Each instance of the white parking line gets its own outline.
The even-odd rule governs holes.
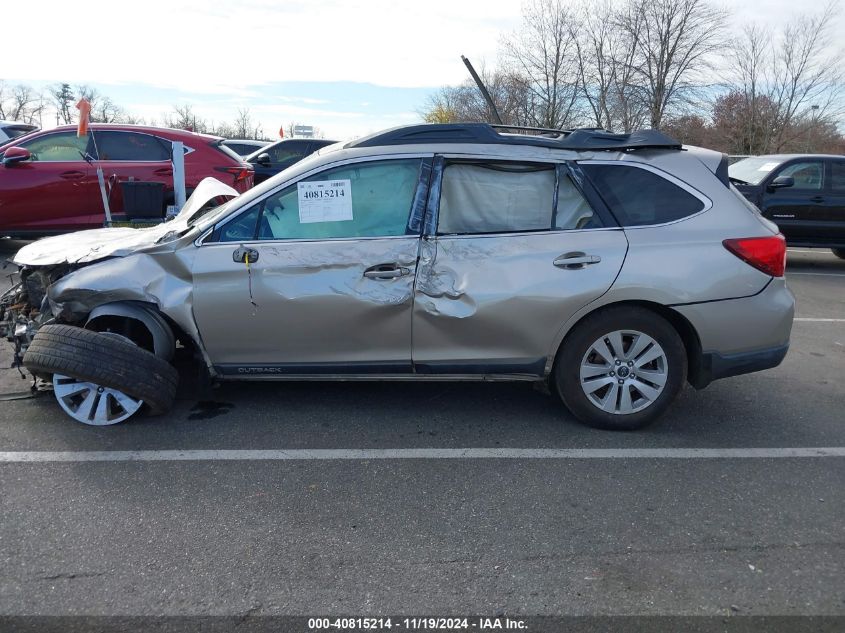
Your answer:
[[[833,322],[837,323],[841,322],[845,322],[845,318],[810,318],[806,317],[800,318],[797,317],[792,320],[798,322]]]
[[[254,461],[329,460],[416,459],[628,459],[797,458],[845,457],[845,447],[815,447],[811,448],[660,448],[620,449],[483,448],[327,449],[231,450],[151,450],[129,451],[23,451],[0,452],[0,463],[130,462],[169,461]]]

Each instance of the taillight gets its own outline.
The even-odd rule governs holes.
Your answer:
[[[217,167],[216,170],[228,173],[234,175],[234,182],[236,183],[244,181],[251,177],[253,173],[253,169],[251,167],[233,166],[228,167]]]
[[[752,266],[769,275],[776,277],[784,276],[786,260],[786,245],[783,235],[778,234],[772,236],[762,237],[729,239],[722,241],[725,248],[738,257]]]

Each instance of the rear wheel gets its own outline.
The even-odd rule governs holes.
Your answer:
[[[831,250],[833,254],[837,257],[841,259],[845,259],[845,248],[832,248]]]
[[[591,426],[614,430],[632,430],[641,428],[652,422],[666,410],[680,390],[686,378],[686,355],[683,343],[672,325],[659,315],[644,308],[633,306],[609,308],[596,314],[577,326],[564,342],[557,358],[554,377],[558,391],[565,404],[578,419]]]

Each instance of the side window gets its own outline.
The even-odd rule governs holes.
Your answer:
[[[833,161],[831,164],[831,187],[833,191],[841,194],[845,194],[845,161]]]
[[[593,211],[581,193],[575,186],[563,167],[560,172],[556,206],[552,228],[559,230],[570,230],[599,228],[603,225],[600,219]]]
[[[776,177],[792,177],[794,180],[794,189],[815,190],[821,190],[824,185],[824,164],[821,162],[803,162],[791,164],[785,167],[774,175]]]
[[[234,242],[251,241],[255,239],[256,229],[258,220],[261,210],[261,203],[258,203],[246,212],[239,215],[231,221],[227,223],[218,231],[217,235],[213,236],[211,241],[224,242]]]
[[[85,153],[88,142],[89,136],[78,138],[76,131],[46,135],[20,144],[32,153],[32,160],[42,162],[75,161],[83,160],[81,153]]]
[[[283,142],[267,151],[270,155],[271,162],[275,163],[279,163],[304,157],[307,153],[308,143],[296,141],[290,142]]]
[[[553,165],[533,165],[498,162],[458,163],[447,164],[443,172],[438,220],[438,234],[475,234],[549,230],[551,226],[555,191],[555,169]]]
[[[494,162],[458,163],[447,164],[443,174],[438,223],[438,234],[475,234],[559,230],[570,230],[600,227],[600,221],[570,178],[565,168],[561,166],[556,174],[555,165]]]
[[[641,226],[671,222],[697,213],[704,208],[704,203],[692,194],[657,174],[645,169],[630,166],[579,163],[622,226]]]
[[[419,179],[421,159],[400,159],[356,164],[330,169],[285,188],[280,192],[266,198],[249,211],[222,226],[216,239],[220,241],[235,241],[252,239],[243,235],[255,235],[260,240],[293,239],[309,239],[314,240],[344,238],[398,236],[418,233],[408,228],[410,211]]]
[[[129,132],[102,131],[95,133],[95,143],[98,154],[99,160],[131,161],[154,162],[170,160],[170,153],[166,146],[153,135]]]

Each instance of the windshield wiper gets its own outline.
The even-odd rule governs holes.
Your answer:
[[[732,183],[744,185],[748,185],[751,184],[747,182],[738,178],[729,175],[729,179]]]

